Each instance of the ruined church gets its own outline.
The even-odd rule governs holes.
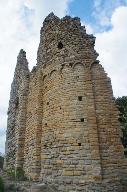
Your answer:
[[[57,186],[59,191],[63,192],[67,191],[94,192],[125,192],[127,188],[127,161],[124,155],[123,148],[120,138],[120,126],[118,120],[118,112],[114,102],[112,88],[110,79],[97,59],[98,55],[94,48],[95,41],[95,37],[86,33],[85,27],[81,25],[79,18],[67,16],[61,19],[51,13],[45,18],[40,33],[40,41],[37,54],[37,65],[29,72],[28,63],[25,51],[21,49],[18,56],[13,81],[11,87],[8,115],[6,139],[6,150],[5,165],[6,169],[14,168],[15,169],[20,168],[24,170],[26,176],[35,181],[40,181],[49,184],[53,183]]]

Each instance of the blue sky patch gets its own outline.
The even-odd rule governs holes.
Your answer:
[[[80,17],[83,22],[91,25],[93,28],[95,32],[102,32],[106,30],[107,31],[111,29],[112,27],[110,23],[110,20],[113,13],[116,8],[120,6],[127,6],[127,0],[90,0],[75,0],[71,2],[69,6],[69,14],[72,16],[76,16]]]

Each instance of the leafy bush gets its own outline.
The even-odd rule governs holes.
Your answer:
[[[13,169],[8,169],[6,172],[8,177],[11,179],[15,179],[15,170]]]
[[[3,158],[0,154],[0,168],[3,169],[4,157]]]
[[[4,192],[4,183],[2,178],[0,176],[0,192]]]
[[[16,173],[16,179],[19,180],[26,180],[26,178],[24,174],[24,170],[21,168],[17,168]]]
[[[115,99],[115,102],[120,113],[119,114],[119,122],[120,122],[123,135],[121,139],[122,139],[123,147],[124,145],[125,150],[124,152],[127,157],[127,96],[122,96],[124,97],[117,97],[119,98]]]
[[[26,178],[24,174],[24,172],[22,168],[17,168],[15,172],[15,169],[11,169],[7,170],[7,174],[11,179],[16,180],[26,180]]]

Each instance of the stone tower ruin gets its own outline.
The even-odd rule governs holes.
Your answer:
[[[82,26],[78,17],[73,18],[66,16],[60,19],[52,13],[45,18],[40,34],[40,42],[37,54],[37,64],[30,73],[25,51],[21,50],[18,57],[11,89],[8,113],[7,135],[6,144],[6,154],[5,165],[6,169],[13,168],[23,168],[27,177],[47,183],[53,183],[58,187],[59,191],[67,191],[71,190],[75,191],[120,192],[124,192],[125,181],[127,170],[127,161],[124,156],[123,149],[120,138],[120,132],[118,120],[118,112],[114,103],[111,83],[110,79],[97,59],[98,55],[94,49],[95,37],[87,34],[84,26]]]

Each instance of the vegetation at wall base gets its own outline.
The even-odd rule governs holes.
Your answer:
[[[119,122],[120,122],[123,135],[121,139],[122,139],[122,142],[125,149],[124,152],[125,156],[127,156],[127,96],[123,96],[121,97],[117,97],[119,98],[115,99],[116,104],[120,113],[119,116]]]
[[[4,159],[4,157],[0,155],[0,168],[3,169]]]
[[[0,192],[4,192],[4,183],[2,177],[0,177]]]
[[[19,180],[26,180],[26,178],[24,174],[24,170],[21,168],[17,168],[16,171],[16,179]]]
[[[27,179],[24,174],[24,172],[22,168],[17,168],[15,171],[15,168],[11,168],[13,169],[8,169],[7,171],[7,175],[8,175],[10,179],[20,181],[21,180],[22,181],[27,180]]]

